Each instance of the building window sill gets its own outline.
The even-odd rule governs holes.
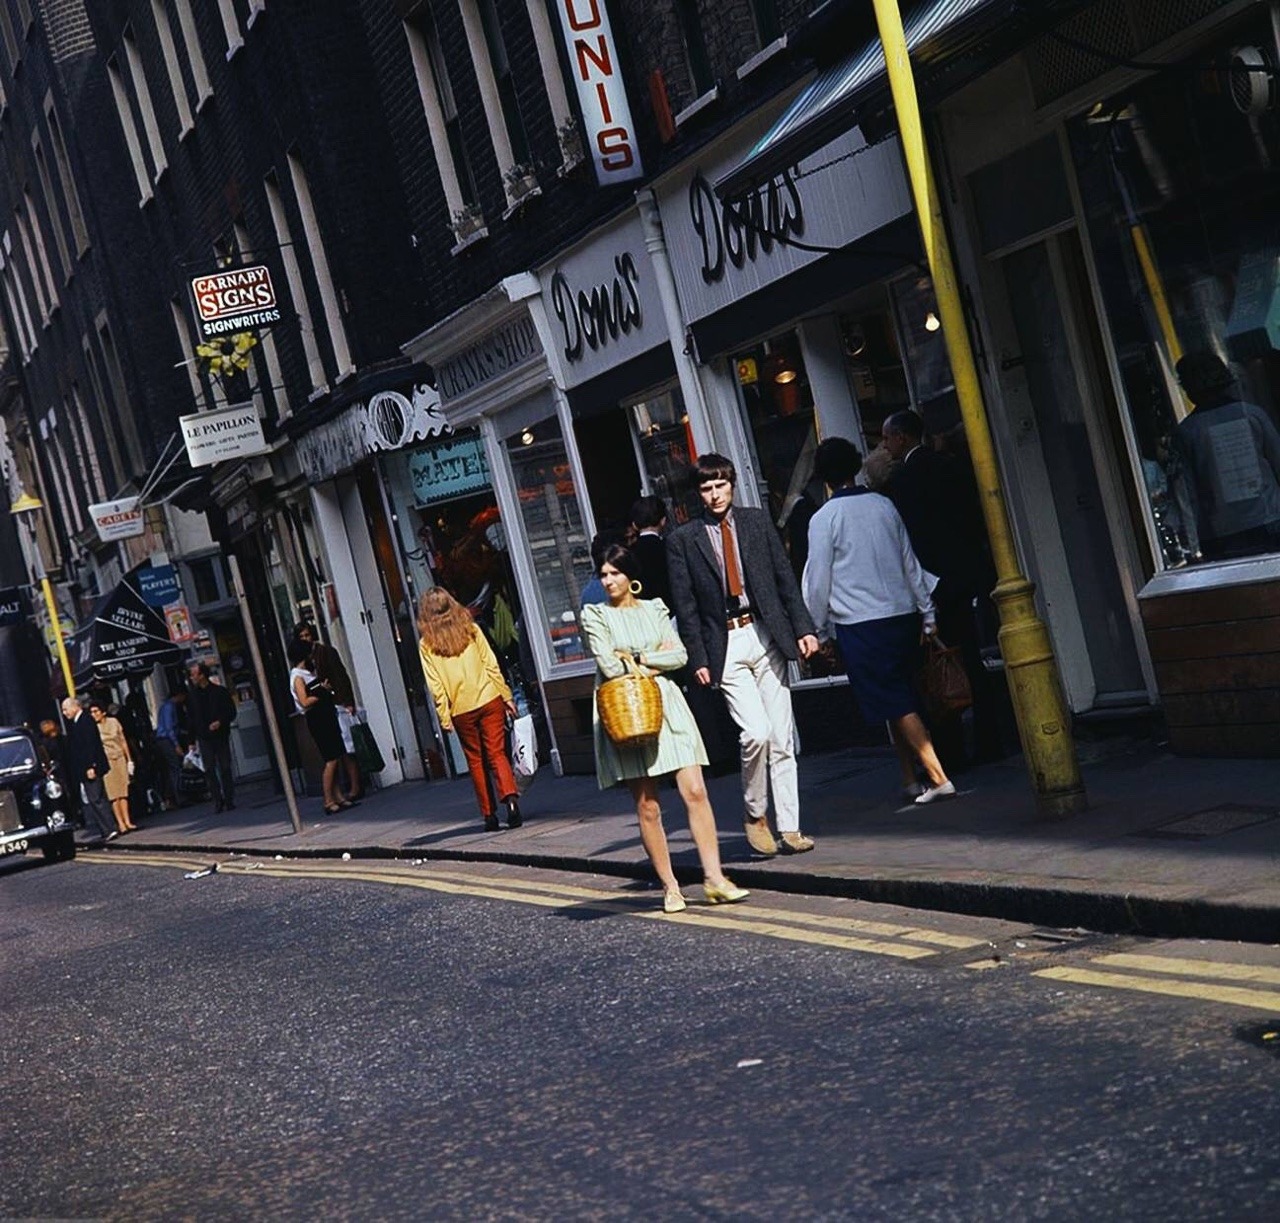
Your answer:
[[[1206,563],[1175,569],[1169,569],[1155,575],[1139,593],[1138,598],[1142,600],[1177,594],[1227,588],[1280,580],[1280,555],[1266,554],[1254,557]]]
[[[456,256],[477,243],[488,238],[489,230],[487,226],[482,226],[464,238],[459,239],[451,249],[450,254]]]
[[[511,202],[509,206],[502,214],[503,221],[508,220],[523,209],[528,204],[542,195],[542,190],[540,186],[534,186],[519,197]]]
[[[743,63],[736,71],[737,80],[743,80],[750,75],[777,57],[789,44],[785,34],[767,45]]]
[[[226,52],[225,58],[229,62],[242,50],[245,45],[242,39],[237,38],[234,42],[230,43]]]
[[[196,103],[196,113],[200,114],[206,105],[214,96],[213,90],[211,89],[201,94]]]
[[[256,24],[257,20],[265,14],[265,4],[251,4],[246,23],[246,27],[251,29]]]
[[[183,126],[180,130],[178,136],[179,143],[185,142],[186,138],[194,131],[194,123]]]
[[[313,404],[328,394],[330,389],[327,383],[317,386],[307,397],[307,403]]]
[[[719,99],[719,86],[714,86],[677,114],[674,118],[674,122],[677,128],[682,127]]]

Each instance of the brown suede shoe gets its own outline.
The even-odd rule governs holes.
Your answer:
[[[778,847],[766,820],[744,820],[744,829],[746,837],[751,848],[756,853],[767,856],[774,856],[778,851]]]
[[[790,854],[799,854],[813,850],[816,842],[810,837],[797,830],[784,832],[780,834],[781,843],[780,848]]]

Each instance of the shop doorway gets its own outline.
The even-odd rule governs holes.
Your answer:
[[[1002,300],[992,314],[997,333],[999,377],[1011,428],[1041,589],[1059,647],[1059,661],[1073,709],[1147,703],[1149,698],[1134,625],[1134,604],[1117,556],[1126,552],[1127,515],[1106,470],[1108,441],[1101,341],[1093,314],[1081,306],[1079,290],[1085,283],[1083,254],[1074,228],[1029,243],[998,258],[996,291]]]

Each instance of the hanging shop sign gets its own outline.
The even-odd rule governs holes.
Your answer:
[[[585,126],[586,143],[590,151],[598,184],[604,186],[643,177],[637,133],[632,118],[605,0],[554,0]]]
[[[89,505],[87,508],[101,542],[111,542],[143,535],[145,528],[143,510],[138,497],[130,497],[107,502]]]
[[[632,213],[623,222],[608,227],[540,273],[542,296],[562,362],[566,390],[570,389],[669,339],[664,328],[661,301],[646,251],[639,219]]]
[[[137,569],[127,575],[95,608],[88,621],[68,642],[68,651],[76,683],[113,682],[125,676],[147,674],[156,664],[171,665],[181,661],[164,616],[144,600],[138,588],[138,573]]]
[[[179,604],[165,609],[165,618],[168,628],[171,641],[179,645],[191,642],[194,636],[190,612],[187,606]]]
[[[249,403],[218,410],[180,417],[179,421],[191,466],[196,467],[263,453],[269,449],[264,437],[256,405]]]
[[[483,445],[479,437],[465,437],[417,448],[407,456],[409,477],[417,506],[422,506],[487,487],[490,481]]]
[[[0,590],[0,627],[10,627],[23,623],[26,617],[21,588],[12,587]]]
[[[337,416],[298,438],[294,446],[300,468],[311,482],[330,479],[350,470],[374,452],[399,450],[410,444],[446,433],[450,428],[441,409],[440,395],[425,383],[415,386],[409,396],[394,390],[375,393],[367,403],[355,403]]]
[[[745,156],[771,121],[766,117],[752,121],[718,157],[682,172],[660,193],[660,207],[678,293],[687,322],[697,321],[824,257],[824,249],[837,250],[910,213],[912,206],[897,138],[890,138],[870,147],[856,127],[745,196],[721,202],[711,185]]]
[[[149,606],[161,608],[177,601],[181,595],[181,588],[176,569],[171,565],[145,565],[136,570],[139,593]]]
[[[481,340],[453,356],[436,363],[436,377],[441,399],[446,403],[460,398],[493,379],[522,367],[541,356],[541,348],[533,322],[526,311],[520,316],[484,336]]]
[[[200,337],[204,340],[269,327],[282,320],[269,268],[263,264],[229,269],[193,278],[190,285]]]

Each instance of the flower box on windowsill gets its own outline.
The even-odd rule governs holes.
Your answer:
[[[530,203],[542,195],[542,188],[535,183],[533,187],[525,191],[511,202],[502,215],[504,220],[508,220],[514,215],[522,210]]]
[[[488,235],[485,219],[478,205],[468,204],[455,212],[450,224],[455,240],[454,254]]]
[[[561,153],[562,163],[557,172],[560,177],[565,176],[585,162],[585,153],[581,133],[575,118],[570,117],[556,130]]]

